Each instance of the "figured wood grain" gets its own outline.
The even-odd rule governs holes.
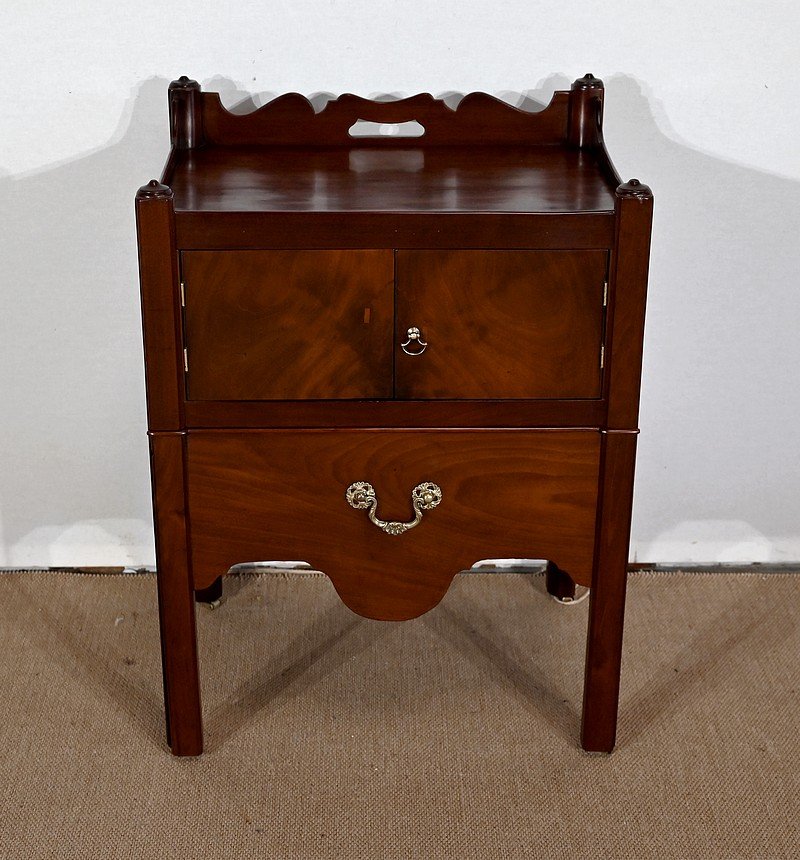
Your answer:
[[[203,589],[234,564],[248,561],[301,559],[328,574],[344,602],[355,612],[370,618],[398,620],[414,617],[438,604],[455,574],[484,558],[509,557],[550,558],[582,585],[590,583],[599,460],[599,433],[592,431],[306,431],[211,431],[190,433],[188,443],[188,488],[192,530],[194,587]],[[387,535],[370,522],[365,511],[351,508],[345,500],[345,490],[354,481],[369,481],[379,497],[377,516],[385,520],[412,520],[410,492],[418,484],[430,480],[442,487],[442,505],[425,513],[421,524],[403,535]]]
[[[369,251],[307,251],[189,252],[181,255],[185,292],[185,326],[189,368],[187,377],[188,397],[193,400],[238,400],[340,398],[379,398],[392,396],[393,252],[373,250]]]
[[[174,752],[199,752],[201,741],[191,588],[209,589],[235,562],[301,558],[328,572],[347,605],[370,618],[403,619],[420,614],[438,603],[456,572],[485,557],[547,557],[551,591],[570,594],[573,581],[593,587],[588,636],[582,744],[592,751],[614,746],[624,603],[624,563],[628,545],[639,384],[652,195],[645,185],[621,182],[603,142],[603,83],[587,74],[538,114],[518,110],[480,93],[465,97],[456,111],[428,94],[386,104],[344,95],[317,113],[304,97],[291,93],[246,116],[233,115],[186,77],[170,85],[171,152],[161,182],[143,187],[137,200],[150,429],[200,428],[152,444],[166,701]],[[378,344],[354,335],[348,301],[374,333],[388,314],[357,299],[364,286],[343,261],[358,249],[420,252],[414,285],[401,283],[397,311],[426,311],[429,371],[394,353],[404,327],[426,323],[401,319]],[[177,260],[195,251],[230,258],[254,252],[285,263],[242,273],[243,260],[225,262],[213,291],[186,308],[191,394],[212,399],[186,400]],[[389,520],[411,519],[411,487],[425,479],[439,482],[445,500],[406,535],[387,536],[346,503],[343,491],[354,480],[369,480],[378,490],[378,515]],[[520,253],[518,266],[452,264],[447,277],[429,274],[424,254]],[[381,123],[420,120],[426,134],[413,140],[350,138],[347,130],[358,118]],[[300,290],[287,290],[285,276],[305,252],[329,252],[340,289],[314,290],[321,266],[300,264]],[[598,319],[595,266],[611,252],[607,319]],[[400,383],[415,386],[414,399],[387,400],[386,370],[397,359]],[[605,327],[606,367],[598,393],[598,321]],[[352,334],[348,354],[324,319]],[[392,266],[383,262],[379,282],[390,287]],[[534,253],[554,262],[535,275]],[[365,385],[371,399],[312,399],[361,396]],[[371,359],[348,377],[366,351]]]
[[[397,300],[395,350],[396,396],[411,399],[440,398],[599,398],[601,381],[600,350],[603,328],[603,296],[608,254],[601,251],[461,251],[399,251],[397,255]],[[421,355],[407,355],[401,345],[408,327],[418,327],[428,345]]]

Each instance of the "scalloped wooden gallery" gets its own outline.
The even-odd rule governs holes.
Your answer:
[[[454,108],[427,93],[387,102],[342,95],[317,112],[301,94],[285,94],[247,115],[232,114],[195,82],[183,77],[169,86],[171,148],[163,176],[140,188],[136,200],[167,733],[173,754],[198,755],[203,747],[194,601],[218,599],[224,575],[238,562],[301,558],[328,575],[342,600],[355,612],[373,619],[404,620],[434,609],[456,574],[483,558],[548,558],[547,590],[568,602],[579,585],[590,589],[581,744],[589,751],[611,751],[615,739],[652,207],[652,192],[637,180],[621,183],[602,141],[603,84],[588,74],[538,112],[523,111],[485,94],[472,92]]]

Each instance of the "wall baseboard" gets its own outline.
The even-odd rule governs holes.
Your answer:
[[[794,573],[800,574],[800,561],[780,563],[759,562],[741,563],[722,563],[716,562],[702,563],[630,563],[627,570],[632,573],[641,571],[695,573],[741,573],[745,574]],[[6,573],[55,572],[82,575],[137,575],[155,573],[154,566],[104,566],[100,567],[84,566],[75,567],[59,566],[40,567],[29,566],[25,567],[0,567],[0,574]],[[523,572],[542,573],[545,565],[536,561],[528,564],[515,560],[507,563],[481,563],[472,569],[478,572],[519,573]],[[312,570],[308,564],[288,562],[281,563],[243,564],[237,566],[236,573],[254,573],[267,570]]]

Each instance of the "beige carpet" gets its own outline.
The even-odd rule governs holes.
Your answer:
[[[0,575],[0,857],[5,858],[431,858],[800,858],[800,692],[800,575],[638,574],[631,576],[618,750],[610,757],[583,754],[577,742],[587,604],[561,608],[544,595],[542,576],[472,574],[459,577],[439,608],[412,623],[390,624],[360,620],[341,605],[324,577],[298,574],[231,578],[223,607],[198,612],[204,686],[208,752],[200,759],[173,759],[163,744],[155,581],[152,576],[86,576],[36,573]]]

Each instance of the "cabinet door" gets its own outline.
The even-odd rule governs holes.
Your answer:
[[[601,391],[601,349],[604,321],[604,293],[607,263],[607,251],[513,251],[475,250],[443,251],[398,251],[395,345],[396,397],[405,399],[462,398],[597,398]],[[409,338],[408,329],[418,329],[419,336]]]
[[[387,398],[392,396],[393,255],[391,250],[282,251],[194,251],[182,253],[185,309],[185,345],[187,349],[187,397],[192,400],[234,400]]]

